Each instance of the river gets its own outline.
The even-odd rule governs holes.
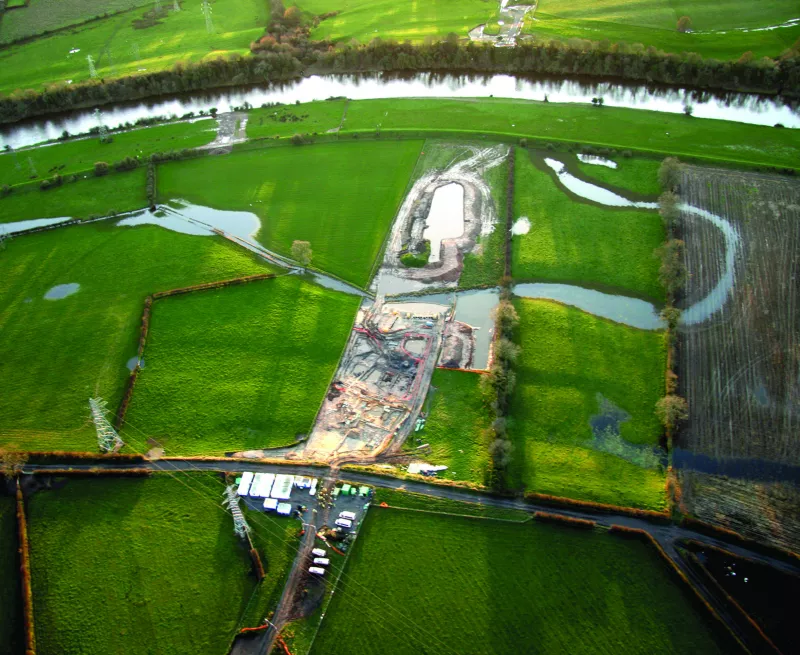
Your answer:
[[[687,102],[692,105],[695,117],[771,126],[779,123],[788,128],[800,128],[800,114],[796,106],[791,106],[778,99],[750,94],[734,94],[714,95],[687,89],[602,82],[589,82],[573,79],[524,78],[507,75],[472,76],[419,73],[412,75],[334,75],[305,77],[290,83],[227,89],[163,98],[153,101],[122,104],[102,108],[100,121],[109,128],[153,116],[179,116],[216,107],[220,113],[248,104],[257,107],[265,103],[295,103],[343,96],[353,99],[432,97],[487,97],[534,100],[561,103],[591,103],[592,98],[602,97],[606,106],[635,108],[668,113],[682,113]],[[91,108],[44,119],[33,119],[0,129],[0,148],[7,145],[18,148],[58,138],[65,130],[72,134],[81,134],[98,125],[98,118]]]

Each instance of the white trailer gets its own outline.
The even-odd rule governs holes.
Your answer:
[[[340,518],[335,521],[336,525],[341,527],[350,529],[352,526],[352,521],[347,519]]]
[[[326,550],[319,548],[316,548],[312,549],[312,554],[316,557],[325,557],[327,554]]]
[[[278,503],[277,499],[269,498],[265,498],[263,506],[266,511],[273,511],[277,509]]]
[[[315,567],[313,566],[308,569],[309,573],[316,574],[314,575],[324,576],[325,572],[325,569],[319,567]]]
[[[256,473],[252,482],[249,495],[254,498],[259,497],[264,497],[260,495],[261,484],[264,474],[262,473]]]
[[[294,481],[294,476],[281,474],[277,474],[275,478],[271,493],[271,497],[281,500],[287,500],[291,497],[291,493]]]
[[[321,557],[317,557],[313,559],[313,563],[316,565],[323,566],[327,566],[330,564],[330,560],[327,558]]]
[[[242,474],[240,483],[237,492],[239,496],[244,496],[248,495],[254,476],[254,473],[250,472],[246,472]]]
[[[356,518],[356,514],[352,512],[348,511],[344,511],[340,512],[339,517],[340,518],[346,519],[350,521],[354,521]]]

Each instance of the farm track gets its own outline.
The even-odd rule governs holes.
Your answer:
[[[793,564],[714,537],[710,537],[674,523],[663,523],[657,520],[583,509],[568,509],[534,503],[521,498],[503,498],[484,493],[389,477],[347,471],[339,477],[356,483],[411,492],[427,496],[500,508],[521,510],[529,513],[540,511],[565,517],[595,521],[598,526],[607,528],[615,524],[648,532],[680,571],[689,578],[700,595],[716,612],[737,637],[753,652],[760,652],[762,648],[748,625],[744,625],[728,609],[727,602],[718,596],[680,555],[680,542],[691,539],[723,549],[786,573],[800,575],[800,564]],[[336,468],[316,466],[233,461],[223,460],[159,460],[128,464],[108,463],[103,468],[123,471],[127,469],[144,467],[154,471],[172,472],[213,471],[236,473],[245,468],[254,472],[266,472],[326,478],[326,483],[336,476]],[[279,629],[286,620],[296,584],[300,578],[298,571],[313,541],[308,530],[299,547],[292,570],[274,618]],[[256,650],[247,649],[247,653],[259,652],[268,653],[277,631],[271,629],[258,639]],[[63,464],[49,465],[26,465],[26,472],[64,469]],[[92,464],[70,466],[73,471],[92,470]]]

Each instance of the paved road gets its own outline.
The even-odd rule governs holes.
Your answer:
[[[650,533],[676,565],[686,574],[704,598],[716,611],[751,652],[760,653],[764,645],[756,633],[729,611],[726,601],[719,598],[703,577],[681,557],[678,549],[681,541],[691,539],[720,548],[788,573],[800,575],[800,564],[793,564],[693,530],[673,523],[651,518],[638,518],[624,514],[608,513],[590,509],[565,508],[539,504],[517,497],[501,497],[486,493],[364,473],[346,471],[339,476],[346,480],[376,487],[404,490],[433,497],[529,512],[543,511],[559,515],[596,521],[598,525],[608,527],[614,524],[645,530]],[[336,476],[336,472],[323,465],[270,464],[227,460],[201,461],[179,460],[158,460],[138,463],[111,463],[103,466],[112,469],[148,468],[155,471],[210,471],[239,472],[244,470],[326,478],[329,484]],[[279,630],[288,619],[295,588],[301,573],[300,566],[305,561],[314,543],[314,530],[307,530],[301,543],[291,572],[273,620]],[[263,653],[268,653],[277,631],[271,629],[260,638]],[[25,471],[56,469],[64,469],[62,465],[26,465]],[[73,470],[91,469],[93,465],[84,464],[71,466]]]

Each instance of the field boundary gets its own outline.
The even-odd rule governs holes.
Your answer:
[[[18,531],[18,549],[20,561],[20,570],[22,597],[23,620],[25,636],[25,655],[36,655],[36,646],[32,588],[31,581],[29,544],[23,492],[17,476],[16,483],[16,511]]]
[[[650,532],[639,528],[632,528],[616,524],[612,524],[608,530],[609,534],[638,539],[654,547],[661,559],[668,563],[668,567],[693,593],[700,602],[705,606],[708,611],[736,642],[741,648],[743,653],[751,653],[745,645],[732,630],[686,575],[668,555]]]
[[[689,516],[683,516],[680,525],[694,531],[711,537],[735,542],[745,548],[761,553],[786,559],[795,565],[800,562],[800,554],[793,551],[781,549],[774,546],[769,546],[744,536],[737,532],[728,528],[708,523]]]
[[[143,306],[141,318],[140,336],[137,348],[137,361],[126,382],[123,394],[114,419],[114,426],[118,431],[123,424],[127,409],[133,394],[134,388],[140,369],[140,363],[146,345],[153,301],[173,296],[240,285],[262,280],[273,279],[278,275],[274,273],[266,273],[206,283],[164,291],[156,292],[146,297]]]

